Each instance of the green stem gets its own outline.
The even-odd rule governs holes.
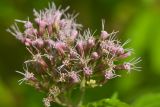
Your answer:
[[[83,103],[83,99],[85,94],[85,76],[84,76],[81,83],[80,88],[81,94],[80,99],[77,105],[77,107],[81,107]]]
[[[67,98],[64,94],[63,99],[56,97],[55,98],[55,102],[59,104],[60,105],[67,107],[74,107],[68,98],[68,96]]]
[[[63,103],[62,104],[62,100],[61,102],[56,96],[54,99],[57,104],[64,106],[69,106],[67,104]]]

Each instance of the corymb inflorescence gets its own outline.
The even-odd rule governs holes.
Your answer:
[[[129,72],[133,69],[134,70],[139,70],[140,67],[137,67],[136,64],[141,61],[140,58],[132,60],[128,62],[123,62],[123,59],[128,58],[132,53],[132,49],[124,48],[128,42],[122,43],[116,38],[116,32],[107,33],[104,29],[104,21],[102,21],[102,29],[98,36],[95,36],[95,32],[91,32],[89,29],[82,31],[82,25],[76,23],[76,15],[66,13],[68,8],[64,9],[58,8],[57,9],[53,2],[49,7],[39,11],[34,10],[34,14],[35,18],[34,21],[29,20],[29,17],[26,21],[16,20],[16,23],[10,27],[7,31],[9,32],[24,44],[31,55],[30,59],[26,60],[24,63],[24,73],[16,71],[24,76],[19,82],[21,83],[24,82],[32,86],[41,91],[46,92],[46,96],[43,100],[45,106],[49,107],[51,102],[54,102],[66,106],[71,106],[71,104],[66,101],[66,94],[72,90],[77,87],[81,90],[83,90],[87,87],[94,87],[101,86],[109,80],[121,76],[117,72],[117,70],[125,70]],[[19,28],[17,23],[20,23],[24,25],[24,28]]]

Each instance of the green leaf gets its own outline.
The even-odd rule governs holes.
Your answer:
[[[133,107],[160,107],[160,93],[156,94],[148,94],[144,95],[139,98],[134,102]]]
[[[107,98],[108,99],[103,99],[99,101],[87,104],[88,105],[81,106],[84,107],[131,107],[129,105],[123,102],[122,102],[118,99],[117,98],[117,94],[114,94],[111,99]]]

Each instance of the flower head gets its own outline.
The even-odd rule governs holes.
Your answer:
[[[79,77],[75,71],[71,71],[73,72],[69,72],[69,74],[68,74],[71,80],[71,82],[76,83],[78,83],[80,81]]]
[[[115,74],[113,70],[109,70],[105,71],[105,72],[104,76],[106,80],[107,80],[120,76],[116,74]]]
[[[68,7],[65,9],[57,8],[54,3],[49,5],[49,7],[39,11],[34,10],[35,19],[32,21],[28,19],[27,21],[16,20],[16,22],[20,22],[24,26],[24,30],[20,29],[16,23],[13,25],[7,31],[12,34],[15,38],[19,40],[24,44],[31,55],[30,59],[24,62],[25,65],[27,65],[27,70],[24,69],[24,73],[16,71],[24,76],[24,79],[19,80],[20,84],[24,81],[26,83],[32,86],[41,91],[45,92],[48,97],[43,99],[44,105],[47,107],[51,106],[51,102],[62,104],[60,100],[63,100],[63,96],[65,96],[69,89],[71,92],[74,88],[79,86],[80,90],[86,87],[92,87],[101,86],[101,83],[120,76],[117,74],[117,70],[125,70],[129,72],[132,70],[137,70],[141,69],[135,65],[140,62],[140,58],[125,62],[121,59],[128,58],[132,53],[132,49],[128,49],[124,46],[129,42],[127,40],[123,45],[116,37],[117,32],[113,32],[109,33],[104,29],[104,21],[102,21],[102,27],[101,32],[97,33],[97,36],[89,29],[82,31],[82,25],[77,23],[76,20],[77,15],[71,14],[66,14]]]
[[[92,75],[93,72],[92,69],[88,67],[84,67],[83,70],[85,74],[85,75],[89,76]]]

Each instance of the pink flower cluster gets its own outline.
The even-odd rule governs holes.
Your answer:
[[[25,66],[24,73],[19,72],[25,77],[19,81],[22,83],[24,81],[39,90],[47,92],[48,97],[44,99],[44,103],[46,107],[50,107],[50,102],[56,102],[58,97],[61,100],[64,93],[69,90],[73,87],[79,86],[83,82],[86,87],[90,87],[89,82],[90,80],[94,80],[94,85],[99,86],[103,85],[108,80],[120,76],[115,72],[118,70],[125,70],[129,71],[133,69],[138,70],[140,68],[135,66],[140,60],[139,58],[128,62],[124,62],[118,65],[117,62],[126,58],[130,56],[133,50],[129,49],[125,49],[125,44],[129,42],[126,42],[123,44],[115,38],[116,32],[109,33],[104,30],[104,21],[102,24],[102,30],[100,34],[96,36],[88,29],[83,32],[81,31],[82,25],[76,23],[75,15],[66,14],[65,12],[69,9],[68,8],[64,9],[65,10],[58,8],[53,4],[47,8],[38,12],[34,9],[34,14],[35,18],[32,23],[29,19],[25,21],[17,20],[15,21],[24,24],[23,30],[19,28],[16,22],[11,28],[7,30],[9,32],[24,44],[29,52],[31,53],[32,57],[28,60],[24,62]]]

